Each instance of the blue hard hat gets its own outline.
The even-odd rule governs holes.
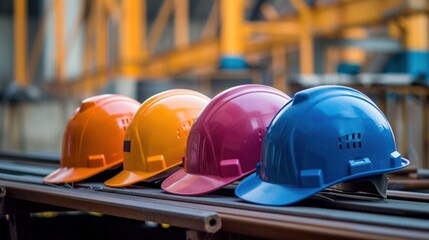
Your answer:
[[[238,197],[250,202],[269,205],[286,205],[294,203],[306,198],[328,187],[341,182],[385,173],[397,170],[409,166],[409,161],[405,159],[397,152],[393,133],[387,119],[378,107],[367,96],[356,90],[347,87],[337,86],[324,86],[304,90],[295,94],[293,100],[287,103],[276,115],[269,126],[262,146],[261,161],[258,165],[256,173],[249,176],[238,185],[235,192]]]

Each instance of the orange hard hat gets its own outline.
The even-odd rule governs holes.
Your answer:
[[[124,96],[107,94],[93,97],[84,100],[72,116],[69,121],[63,136],[62,148],[61,167],[44,178],[44,182],[49,183],[62,183],[75,182],[83,180],[93,176],[103,171],[116,166],[123,162],[123,155],[122,146],[126,130],[136,112],[140,106],[139,102]]]
[[[187,138],[191,127],[201,110],[209,103],[210,99],[206,96],[202,94],[191,90],[179,89],[174,89],[163,92],[153,96],[144,102],[136,114],[133,121],[129,127],[126,134],[124,144],[124,160],[123,171],[114,177],[105,182],[104,184],[111,187],[120,187],[130,185],[137,182],[145,180],[181,164],[185,153]]]

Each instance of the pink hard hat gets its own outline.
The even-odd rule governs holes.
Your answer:
[[[199,195],[211,192],[223,187],[255,171],[256,165],[260,158],[262,142],[267,128],[274,116],[291,98],[275,88],[262,85],[250,84],[227,89],[216,96],[203,110],[191,129],[186,148],[186,155],[184,159],[184,167],[166,179],[162,184],[162,188],[169,193],[184,195]]]

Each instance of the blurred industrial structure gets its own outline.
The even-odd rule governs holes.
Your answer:
[[[258,239],[262,238],[291,239],[429,239],[429,188],[429,0],[117,0],[0,0],[0,239],[166,239]],[[197,197],[169,194],[161,189],[161,181],[178,169],[174,168],[126,188],[110,188],[101,183],[122,170],[120,164],[83,181],[52,184],[43,180],[46,176],[56,172],[60,163],[67,173],[74,168],[86,171],[79,160],[76,166],[64,165],[60,157],[63,133],[69,118],[84,98],[105,93],[114,93],[128,96],[141,102],[155,94],[168,89],[181,88],[193,89],[212,97],[226,88],[247,83],[258,83],[272,86],[292,96],[298,91],[313,86],[333,84],[350,86],[368,95],[386,115],[395,134],[397,149],[413,165],[389,175],[372,168],[377,165],[366,158],[346,160],[345,168],[357,177],[327,188],[302,201],[286,206],[268,206],[247,203],[234,196],[238,181],[209,194]],[[274,192],[261,192],[262,197],[285,197],[309,189],[307,185],[321,185],[324,168],[301,170],[298,190],[268,196]],[[245,170],[228,157],[218,165],[227,169],[226,173]],[[88,167],[94,167],[90,162],[105,164],[105,155],[97,153],[88,157]],[[257,184],[288,189],[283,178],[274,183],[263,180]],[[159,165],[167,155],[148,155],[147,160]],[[316,161],[322,165],[335,166],[327,173],[338,175],[338,166],[327,161]],[[210,185],[211,172],[197,179],[204,185]],[[317,143],[310,148],[315,156],[325,149]],[[261,143],[266,130],[253,126]],[[395,165],[400,156],[395,151],[390,157],[389,165]],[[130,151],[131,143],[126,139],[124,151]],[[204,141],[197,149],[210,148]],[[193,121],[186,121],[182,128],[188,128]],[[76,141],[78,146],[89,145],[84,141]],[[272,164],[275,173],[281,164]],[[122,153],[122,138],[117,148]],[[121,129],[127,129],[122,117]],[[240,139],[235,146],[248,141]],[[231,151],[223,146],[222,152]]]
[[[427,126],[427,86],[429,82],[429,2],[422,0],[287,0],[213,0],[207,1],[185,0],[64,0],[0,0],[0,114],[0,149],[59,151],[62,132],[68,118],[82,98],[104,92],[113,92],[131,96],[141,101],[152,94],[168,88],[180,87],[196,89],[212,96],[226,87],[244,83],[261,83],[273,86],[290,94],[305,87],[326,84],[350,85],[367,93],[387,115],[394,129],[399,149],[418,166],[428,167],[429,132]]]

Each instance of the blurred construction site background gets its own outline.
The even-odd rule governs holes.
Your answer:
[[[339,84],[353,87],[364,92],[374,100],[387,116],[394,130],[399,151],[419,167],[429,167],[428,141],[429,137],[428,123],[429,45],[429,2],[424,0],[257,0],[248,1],[238,0],[48,0],[0,0],[0,150],[60,152],[63,131],[68,119],[83,98],[104,93],[118,93],[143,101],[155,93],[172,88],[189,88],[212,96],[227,88],[240,84],[257,83],[273,86],[291,95],[304,88],[327,84]]]

